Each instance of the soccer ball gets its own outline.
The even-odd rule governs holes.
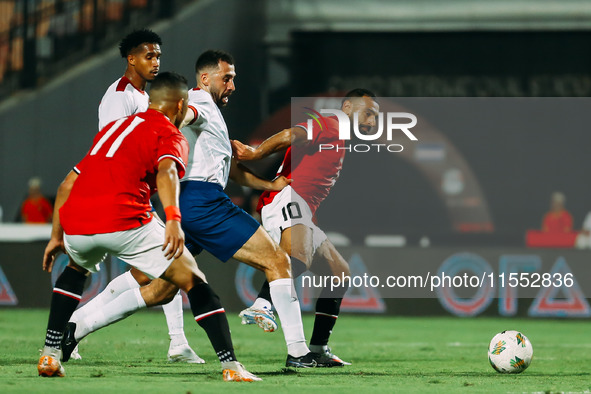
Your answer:
[[[528,338],[520,332],[512,330],[507,330],[495,335],[490,342],[488,350],[488,357],[491,365],[498,373],[521,373],[529,366],[533,357],[533,348]]]

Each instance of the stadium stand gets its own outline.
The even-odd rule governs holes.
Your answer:
[[[0,0],[0,97],[5,98],[19,89],[39,87],[53,76],[66,69],[66,65],[114,44],[126,30],[134,26],[141,26],[171,17],[183,6],[197,0]]]

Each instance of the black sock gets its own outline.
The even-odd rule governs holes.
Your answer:
[[[229,326],[226,315],[219,298],[207,283],[199,283],[192,288],[187,294],[189,299],[192,311],[196,321],[206,332],[220,362],[237,361],[234,351]]]
[[[312,336],[310,341],[310,345],[324,346],[328,344],[329,339],[339,314],[342,299],[348,288],[341,287],[337,287],[332,290],[329,288],[324,288],[319,297],[316,304],[316,312],[314,326]]]
[[[293,257],[291,257],[292,278],[295,279],[300,276],[307,271],[307,267],[305,263],[298,259]],[[271,299],[270,290],[269,284],[267,279],[263,284],[257,298],[262,298],[266,300],[270,303],[272,303]]]
[[[60,349],[61,340],[65,326],[78,305],[80,301],[87,275],[67,266],[63,272],[58,278],[54,287],[51,301],[51,305],[46,334],[45,346]]]

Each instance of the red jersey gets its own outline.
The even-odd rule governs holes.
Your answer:
[[[60,220],[65,232],[70,235],[109,233],[139,227],[152,219],[149,197],[156,191],[156,178],[159,162],[166,158],[175,159],[180,177],[184,175],[189,148],[186,139],[174,125],[160,112],[150,109],[146,112],[112,121],[95,136],[91,149],[83,159],[74,169],[79,175],[75,182],[69,197],[60,210]]]
[[[23,203],[21,207],[21,215],[23,223],[50,223],[53,211],[51,203],[43,196],[38,196],[40,197],[34,198],[28,197]]]
[[[572,217],[568,211],[564,210],[558,213],[556,212],[550,212],[546,213],[543,219],[543,231],[550,233],[566,233],[572,231],[573,221]]]
[[[344,141],[339,139],[338,118],[335,116],[322,118],[322,128],[315,122],[313,123],[312,138],[302,145],[291,146],[287,150],[282,164],[277,174],[293,180],[290,186],[308,203],[313,215],[327,195],[338,178],[344,158]],[[270,203],[278,192],[265,191],[261,196],[257,207],[259,211],[266,205]],[[333,149],[319,151],[320,144],[332,144]],[[296,127],[307,128],[307,123],[299,123]]]

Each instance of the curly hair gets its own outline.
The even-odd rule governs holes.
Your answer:
[[[143,29],[139,30],[135,30],[122,39],[119,45],[120,54],[125,59],[133,50],[139,46],[144,43],[149,43],[162,45],[161,39],[159,35],[148,29]]]

